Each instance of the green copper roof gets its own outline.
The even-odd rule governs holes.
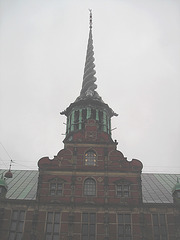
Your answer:
[[[180,178],[180,174],[166,174],[142,173],[142,184],[143,202],[146,203],[173,203],[172,192],[173,188],[176,184],[177,182],[177,178]],[[8,191],[6,197],[10,199],[36,200],[36,197],[38,177],[38,171],[34,170],[12,170],[13,176],[13,178],[9,179],[6,180],[8,187]],[[8,171],[6,170],[0,170],[0,175]]]
[[[6,198],[13,199],[36,200],[36,196],[38,177],[38,171],[20,170],[12,170],[13,177],[5,180],[8,186],[8,191],[6,195]],[[8,171],[6,170],[0,170],[0,174],[4,174]]]
[[[180,183],[178,178],[177,177],[177,181],[175,185],[172,190],[172,193],[176,192],[174,191],[179,191],[180,189]]]
[[[0,179],[0,186],[1,186],[7,189],[8,187],[6,181],[3,176],[3,173]]]
[[[146,203],[173,203],[172,192],[172,190],[177,181],[177,177],[180,177],[180,174],[165,174],[143,173],[142,176],[142,182],[143,202]]]

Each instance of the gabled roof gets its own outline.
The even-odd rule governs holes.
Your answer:
[[[146,203],[173,203],[172,192],[172,190],[174,186],[177,182],[177,178],[180,178],[180,174],[168,174],[146,173],[142,173],[142,186],[143,202]],[[7,179],[6,181],[8,185],[8,191],[6,196],[8,199],[31,200],[35,200],[36,198],[37,187],[38,179],[38,171],[34,170],[13,170],[12,172],[13,174],[13,178]],[[4,174],[8,170],[4,170],[0,169],[0,174]]]

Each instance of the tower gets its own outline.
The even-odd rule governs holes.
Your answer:
[[[95,83],[96,82],[95,71],[93,44],[92,33],[92,12],[90,12],[90,23],[89,36],[87,50],[82,87],[79,97],[64,111],[60,114],[66,115],[67,119],[66,137],[63,143],[67,144],[72,142],[101,143],[113,143],[111,136],[111,119],[113,116],[117,116],[109,106],[103,102],[102,98],[99,95],[96,90],[97,86]]]
[[[166,174],[142,173],[142,163],[135,159],[128,161],[121,151],[117,149],[118,143],[111,137],[111,118],[117,115],[102,99],[97,92],[92,34],[92,14],[90,10],[90,24],[88,44],[81,91],[77,99],[66,108],[61,114],[67,118],[66,131],[64,146],[52,160],[47,157],[41,158],[38,163],[39,171],[31,170],[14,170],[12,178],[11,165],[8,171],[0,169],[1,176],[0,183],[0,235],[2,240],[15,240],[19,239],[34,240],[109,240],[113,239],[120,240],[131,240],[180,239],[180,190],[179,175],[173,174]]]
[[[131,223],[136,214],[132,215],[132,208],[141,205],[142,201],[141,182],[141,177],[142,163],[138,160],[127,161],[123,154],[117,150],[117,142],[112,140],[111,133],[111,118],[118,115],[102,100],[96,90],[97,86],[96,83],[92,31],[92,13],[90,10],[90,24],[89,35],[86,58],[81,93],[74,102],[69,105],[61,114],[66,116],[67,120],[66,127],[66,136],[64,140],[64,149],[60,150],[57,155],[51,160],[47,157],[40,159],[38,163],[39,169],[39,178],[37,194],[37,199],[40,204],[44,204],[49,211],[45,216],[47,224],[54,224],[51,228],[55,229],[55,218],[59,223],[61,215],[61,228],[60,233],[55,231],[48,232],[48,227],[46,227],[46,238],[60,234],[61,239],[79,239],[83,240],[88,239],[116,239],[117,235],[123,239],[131,239],[132,233],[132,228]],[[118,233],[115,230],[117,222],[120,227]],[[138,235],[138,227],[136,229]]]

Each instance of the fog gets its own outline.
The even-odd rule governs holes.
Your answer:
[[[93,9],[93,41],[95,54],[96,76],[97,91],[102,98],[119,116],[112,119],[112,128],[116,128],[113,132],[112,138],[118,140],[118,148],[129,161],[133,158],[141,160],[144,166],[143,172],[180,173],[180,109],[179,105],[180,99],[180,2],[175,0],[144,1],[102,0],[97,1],[71,0],[30,0],[0,0],[0,95],[0,168],[9,168],[10,159],[13,159],[12,169],[37,169],[37,163],[40,158],[46,156],[52,158],[62,149],[65,130],[65,117],[59,114],[75,100],[81,89],[88,37],[89,27],[89,8]]]

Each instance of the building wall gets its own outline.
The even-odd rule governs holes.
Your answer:
[[[140,207],[118,206],[120,207],[115,206],[107,207],[103,206],[98,206],[91,204],[84,204],[84,206],[77,206],[73,204],[71,206],[67,204],[39,204],[36,202],[28,201],[24,202],[8,201],[4,201],[1,205],[1,240],[9,240],[9,235],[12,229],[12,215],[13,211],[25,211],[25,216],[23,222],[23,234],[21,239],[31,240],[34,239],[46,239],[47,231],[47,225],[48,221],[47,219],[48,213],[59,213],[60,219],[58,225],[58,239],[67,239],[82,240],[83,214],[94,214],[96,219],[93,223],[95,227],[95,235],[97,240],[112,239],[118,239],[118,215],[129,215],[131,219],[130,225],[131,231],[131,239],[135,240],[144,239],[151,240],[156,239],[154,236],[155,226],[152,219],[154,215],[160,217],[162,214],[165,218],[165,225],[159,225],[160,229],[164,226],[167,233],[167,239],[170,240],[179,239],[180,223],[179,219],[180,211],[171,204],[164,204],[163,206],[159,206],[144,204]],[[18,233],[18,227],[13,231]],[[55,223],[54,219],[51,223]],[[127,223],[123,223],[124,227]],[[162,237],[158,239],[166,239]]]
[[[180,206],[175,204],[146,204],[142,202],[142,192],[141,179],[142,163],[138,160],[127,161],[123,154],[116,149],[117,143],[112,141],[109,135],[103,132],[99,133],[97,128],[92,126],[96,124],[96,122],[88,120],[85,130],[74,132],[71,140],[66,140],[64,148],[51,160],[46,157],[40,159],[38,163],[39,169],[39,176],[36,200],[16,200],[1,198],[0,202],[1,206],[0,213],[0,240],[109,240],[180,240]],[[89,129],[88,124],[91,125]]]

